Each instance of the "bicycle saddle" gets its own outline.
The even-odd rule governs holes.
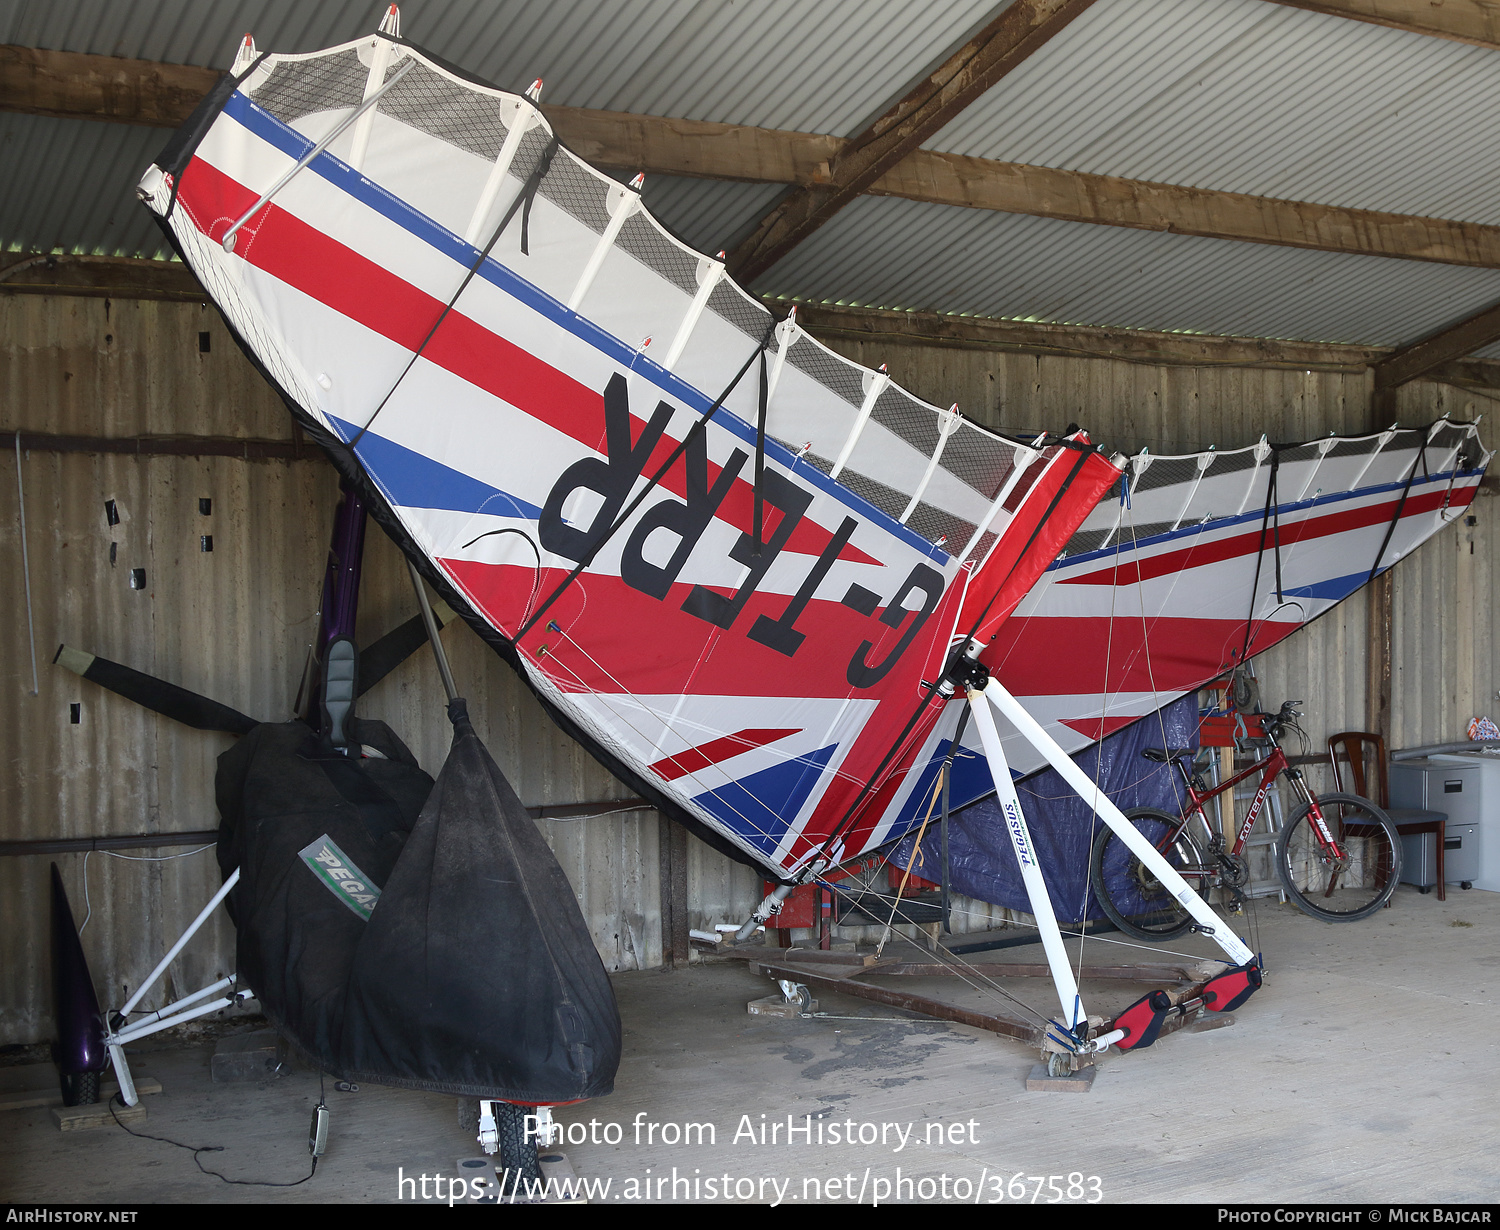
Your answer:
[[[1174,763],[1180,761],[1186,761],[1190,762],[1196,753],[1196,749],[1190,748],[1169,748],[1164,751],[1161,749],[1150,748],[1142,750],[1142,754],[1145,758],[1160,763]]]

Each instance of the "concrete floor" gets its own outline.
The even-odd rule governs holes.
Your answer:
[[[571,1143],[565,1148],[579,1176],[611,1182],[609,1202],[672,1198],[671,1178],[698,1181],[698,1198],[721,1200],[726,1175],[732,1199],[844,1203],[952,1197],[1011,1203],[1020,1180],[1030,1201],[1037,1179],[1057,1176],[1057,1196],[1111,1202],[1490,1202],[1496,1200],[1500,1035],[1492,1016],[1500,980],[1500,893],[1454,891],[1445,904],[1403,887],[1391,909],[1366,922],[1334,926],[1262,901],[1257,920],[1269,978],[1227,1029],[1173,1034],[1146,1052],[1105,1057],[1091,1092],[1079,1095],[1027,1093],[1023,1082],[1036,1057],[1018,1043],[965,1027],[920,1020],[780,1020],[747,1016],[744,1004],[772,989],[738,962],[715,959],[686,971],[629,973],[616,978],[625,1031],[625,1056],[612,1097],[558,1112],[559,1121],[598,1135],[619,1124],[620,1143]],[[333,1202],[398,1200],[398,1176],[454,1175],[456,1160],[478,1151],[457,1122],[455,1099],[373,1087],[342,1095],[329,1086],[332,1141],[314,1179],[293,1188],[229,1186],[199,1173],[188,1151],[129,1136],[117,1127],[60,1134],[46,1111],[0,1112],[0,1200],[83,1202]],[[226,1146],[200,1160],[237,1178],[287,1181],[307,1174],[306,1126],[318,1092],[317,1075],[297,1070],[263,1086],[211,1084],[211,1044],[151,1050],[136,1061],[164,1084],[139,1130],[189,1143]],[[874,1018],[902,1015],[876,1004],[824,994],[822,1011]],[[786,1118],[819,1115],[825,1142],[784,1144]],[[1091,1011],[1109,1013],[1145,990],[1084,987]],[[715,1143],[663,1143],[664,1124],[713,1124]],[[1092,940],[1086,958],[1099,963],[1130,960],[1130,949]],[[885,1143],[831,1143],[851,1125],[885,1133]],[[1047,1009],[1046,984],[1018,984],[1029,1002]],[[758,1143],[762,1123],[782,1125],[782,1141]],[[1202,940],[1166,947],[1208,956]],[[950,979],[920,985],[958,997]],[[1035,961],[1040,950],[1031,946],[1007,955]]]

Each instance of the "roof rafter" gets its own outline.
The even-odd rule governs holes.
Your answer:
[[[1377,397],[1399,386],[1427,375],[1442,366],[1468,355],[1481,348],[1500,340],[1500,302],[1465,319],[1404,347],[1371,364],[1374,380],[1373,394]]]
[[[1089,7],[1094,0],[1015,0],[998,16],[859,135],[845,143],[831,163],[828,183],[800,187],[774,206],[729,257],[730,269],[747,282],[774,264],[965,109]]]
[[[1500,48],[1500,11],[1489,0],[1333,0],[1272,0],[1284,5],[1485,47]]]
[[[53,51],[12,45],[0,45],[0,109],[47,116],[102,120],[160,127],[178,127],[223,74],[214,69],[96,55]]]
[[[869,194],[1063,220],[1319,250],[1500,269],[1500,226],[1345,208],[1067,171],[916,149],[864,187]],[[560,137],[586,159],[608,167],[659,174],[827,188],[852,143],[836,137],[726,124],[550,106],[544,108]],[[211,69],[0,45],[0,109],[54,116],[172,127],[180,124],[220,75]]]

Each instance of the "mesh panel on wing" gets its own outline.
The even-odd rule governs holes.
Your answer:
[[[1127,518],[1120,530],[1120,537],[1126,545],[1171,532],[1175,523],[1171,521],[1143,522],[1132,526]]]
[[[1063,552],[1064,556],[1071,557],[1091,552],[1100,549],[1111,537],[1115,532],[1114,527],[1109,528],[1076,532],[1068,541]]]
[[[733,285],[726,281],[720,281],[710,296],[707,309],[758,342],[765,336],[772,317],[770,312],[751,301]]]
[[[1365,439],[1339,441],[1327,454],[1328,459],[1356,456],[1366,456],[1376,451],[1381,444],[1378,436]]]
[[[1251,469],[1257,464],[1253,448],[1220,454],[1216,453],[1205,476],[1219,476]]]
[[[976,528],[973,523],[946,511],[920,502],[906,523],[909,528],[922,537],[936,544],[941,543],[941,548],[955,555],[967,545]]]
[[[910,496],[864,475],[846,468],[840,472],[837,481],[893,518],[900,518],[910,500]]]
[[[826,352],[812,342],[800,338],[790,347],[787,360],[805,374],[856,408],[863,403],[863,389],[862,370]]]
[[[964,422],[947,441],[939,465],[944,469],[992,501],[1015,466],[1015,446],[999,440]]]
[[[539,186],[538,193],[602,236],[610,220],[608,205],[609,184],[584,168],[566,151],[559,151]],[[520,173],[529,176],[551,139],[543,129],[531,129],[522,140],[515,165]]]
[[[982,561],[1000,537],[994,530],[987,530],[980,538],[974,549],[965,557],[965,561],[969,560]],[[961,545],[958,549],[962,549]]]
[[[1308,461],[1320,460],[1319,443],[1308,443],[1285,449],[1280,451],[1280,466],[1284,468],[1292,464]]]
[[[495,160],[505,137],[506,129],[501,119],[501,104],[498,98],[470,90],[418,63],[384,94],[377,106],[380,112],[487,160]],[[393,65],[391,72],[397,71],[401,65]]]
[[[698,255],[687,251],[668,238],[645,215],[635,214],[623,223],[617,239],[617,246],[641,263],[690,295],[696,294],[698,287],[697,281]]]
[[[878,397],[871,413],[871,419],[909,444],[924,456],[930,457],[937,446],[939,437],[938,417],[932,408],[918,401],[901,389],[893,385],[887,387]]]
[[[1198,460],[1196,456],[1181,458],[1160,458],[1153,461],[1142,474],[1132,480],[1133,491],[1139,493],[1162,488],[1196,479],[1198,472]]]
[[[251,93],[254,101],[284,123],[290,125],[303,116],[322,111],[357,107],[362,100],[369,70],[360,62],[357,52],[353,49],[333,55],[304,60],[277,62],[268,78]]]
[[[1436,428],[1427,449],[1430,456],[1435,455],[1440,456],[1461,446],[1468,438],[1468,427],[1460,427],[1448,424]]]

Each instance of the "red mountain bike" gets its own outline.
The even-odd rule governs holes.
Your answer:
[[[1213,889],[1227,889],[1235,906],[1242,905],[1251,874],[1245,844],[1277,776],[1284,773],[1303,806],[1276,835],[1272,847],[1275,870],[1288,897],[1308,915],[1334,923],[1368,918],[1388,902],[1401,875],[1402,846],[1394,822],[1369,799],[1338,793],[1315,796],[1305,785],[1302,772],[1290,765],[1279,742],[1283,732],[1292,731],[1307,739],[1297,722],[1296,701],[1290,701],[1263,722],[1272,749],[1267,756],[1212,789],[1190,768],[1195,749],[1149,749],[1142,753],[1149,760],[1176,765],[1186,788],[1187,800],[1181,816],[1150,808],[1132,810],[1126,816],[1205,900]],[[1189,913],[1110,829],[1104,829],[1094,843],[1091,859],[1092,888],[1105,914],[1125,933],[1144,940],[1164,940],[1183,934],[1194,925]],[[1262,773],[1258,789],[1229,849],[1208,820],[1203,805],[1258,772]]]

